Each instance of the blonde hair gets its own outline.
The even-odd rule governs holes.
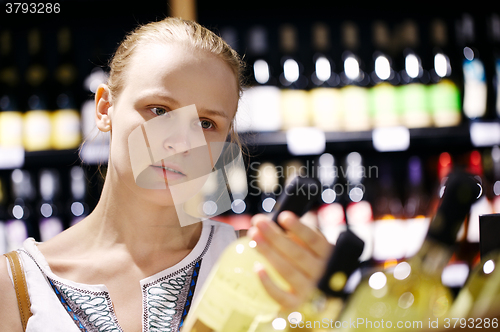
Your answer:
[[[168,17],[160,21],[153,22],[140,26],[126,36],[119,46],[110,62],[110,73],[108,81],[108,85],[112,95],[118,96],[124,85],[125,76],[124,74],[132,56],[136,48],[151,43],[161,43],[178,42],[186,44],[200,50],[204,50],[218,57],[228,64],[234,73],[237,80],[238,93],[240,96],[242,89],[242,75],[244,65],[238,53],[234,50],[220,37],[208,29],[195,22],[186,20],[179,18]]]
[[[244,63],[238,53],[229,46],[222,38],[206,28],[195,22],[178,18],[168,17],[160,21],[153,22],[140,26],[126,36],[117,49],[109,64],[110,68],[109,80],[107,84],[114,99],[118,96],[125,85],[126,73],[126,69],[128,66],[136,48],[152,43],[169,43],[174,42],[183,43],[191,46],[196,49],[206,51],[218,57],[226,63],[232,70],[236,79],[238,97],[242,95]],[[231,141],[237,144],[242,149],[242,145],[237,134],[234,129],[234,118],[229,130]]]

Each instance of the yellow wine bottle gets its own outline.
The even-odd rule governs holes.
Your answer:
[[[453,252],[452,246],[455,242],[457,233],[471,206],[480,194],[480,187],[472,175],[462,172],[451,173],[447,181],[441,204],[431,223],[424,244],[416,255],[406,261],[401,262],[391,269],[371,273],[364,278],[348,301],[346,308],[339,320],[348,323],[342,330],[352,329],[358,331],[385,328],[421,329],[428,326],[430,322],[444,317],[451,305],[453,299],[449,290],[441,283],[441,275]]]
[[[288,290],[290,286],[285,280],[256,249],[256,242],[247,237],[242,237],[228,246],[212,270],[188,314],[182,328],[182,332],[199,332],[203,331],[230,332],[241,332],[254,331],[258,325],[270,321],[276,317],[282,306],[268,295],[254,269],[258,266],[263,266],[270,277],[282,289]],[[319,182],[314,179],[297,176],[285,189],[275,206],[272,220],[277,221],[277,217],[283,210],[289,210],[300,216],[306,212],[321,193]]]

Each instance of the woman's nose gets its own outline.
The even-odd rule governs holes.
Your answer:
[[[163,142],[163,146],[166,150],[175,154],[181,153],[185,153],[189,151],[191,147],[191,145],[188,138],[185,134],[177,132],[169,137]]]

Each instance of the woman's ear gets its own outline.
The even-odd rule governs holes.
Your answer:
[[[95,96],[96,112],[96,124],[99,130],[103,132],[107,132],[111,130],[111,112],[112,107],[111,100],[111,94],[109,88],[106,84],[100,84],[97,89]]]

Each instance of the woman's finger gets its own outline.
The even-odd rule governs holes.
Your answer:
[[[283,211],[278,217],[278,222],[286,231],[300,239],[307,247],[311,249],[314,254],[323,259],[327,258],[331,253],[332,247],[323,234],[319,230],[310,228],[310,227],[300,222],[296,215],[288,211]]]
[[[267,244],[272,247],[282,256],[282,259],[286,259],[304,274],[313,279],[317,279],[324,268],[324,263],[322,259],[315,254],[304,244],[293,241],[290,237],[285,234],[281,228],[272,222],[269,222],[269,219],[262,219],[255,222],[255,229],[250,232],[252,239],[256,234],[260,234],[265,239]]]

